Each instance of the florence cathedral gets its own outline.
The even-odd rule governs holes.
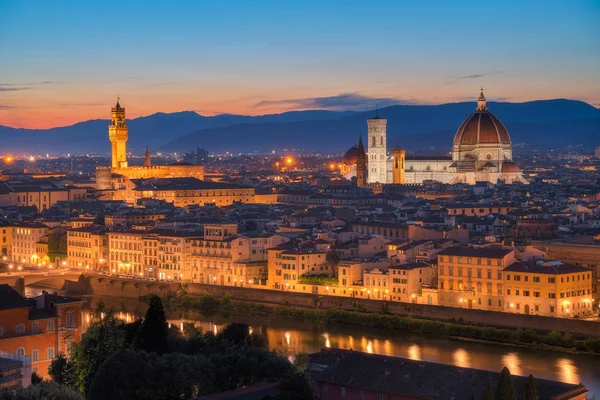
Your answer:
[[[459,127],[454,138],[451,156],[407,156],[404,150],[394,149],[389,156],[386,145],[387,135],[387,120],[377,115],[367,120],[368,128],[367,152],[362,149],[362,142],[347,151],[342,161],[341,172],[348,180],[357,176],[357,185],[362,186],[369,184],[419,184],[429,180],[452,184],[458,183],[473,184],[479,181],[487,181],[495,184],[499,181],[510,183],[518,182],[527,183],[519,166],[512,161],[512,145],[509,133],[500,120],[489,111],[482,88],[476,109]],[[360,174],[360,170],[367,171],[366,177]],[[360,158],[361,152],[367,157]]]

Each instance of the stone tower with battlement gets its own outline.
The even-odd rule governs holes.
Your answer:
[[[111,143],[112,168],[125,168],[128,166],[127,161],[127,156],[126,145],[128,138],[128,128],[125,121],[125,109],[121,107],[118,100],[115,107],[111,108],[111,125],[109,125],[109,139]]]
[[[387,119],[376,116],[367,120],[368,128],[368,141],[367,145],[368,151],[368,168],[367,183],[378,183],[383,184],[387,183],[387,126]]]

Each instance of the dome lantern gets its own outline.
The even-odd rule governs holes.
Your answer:
[[[488,109],[486,103],[486,99],[483,92],[483,87],[481,87],[480,95],[478,99],[478,104],[476,110],[477,111],[481,112],[484,111],[488,111]]]

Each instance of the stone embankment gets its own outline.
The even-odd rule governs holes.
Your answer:
[[[248,302],[257,302],[291,307],[314,308],[317,302],[320,308],[340,308],[346,310],[355,310],[358,302],[361,309],[367,312],[381,312],[385,307],[387,312],[392,314],[433,320],[457,322],[482,326],[530,329],[549,332],[553,331],[568,332],[577,337],[585,336],[600,337],[600,322],[587,320],[555,318],[520,314],[502,313],[480,310],[446,307],[433,305],[417,304],[333,296],[316,296],[312,294],[285,291],[200,284],[196,283],[164,283],[121,279],[114,277],[82,274],[77,281],[65,280],[64,289],[71,293],[117,297],[133,298],[153,294],[161,296],[186,292],[190,295],[203,295],[208,294],[219,297],[229,293],[233,300]]]

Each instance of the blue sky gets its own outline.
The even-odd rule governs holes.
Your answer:
[[[520,101],[561,97],[579,99],[600,107],[600,0],[562,1],[227,1],[45,1],[0,0],[0,125],[44,127],[68,124],[87,119],[104,117],[118,93],[132,116],[187,110],[209,115],[220,113],[260,114],[295,109],[326,107],[332,109],[369,109],[378,103],[438,103],[470,100],[477,96],[479,87],[484,86],[489,99]]]

